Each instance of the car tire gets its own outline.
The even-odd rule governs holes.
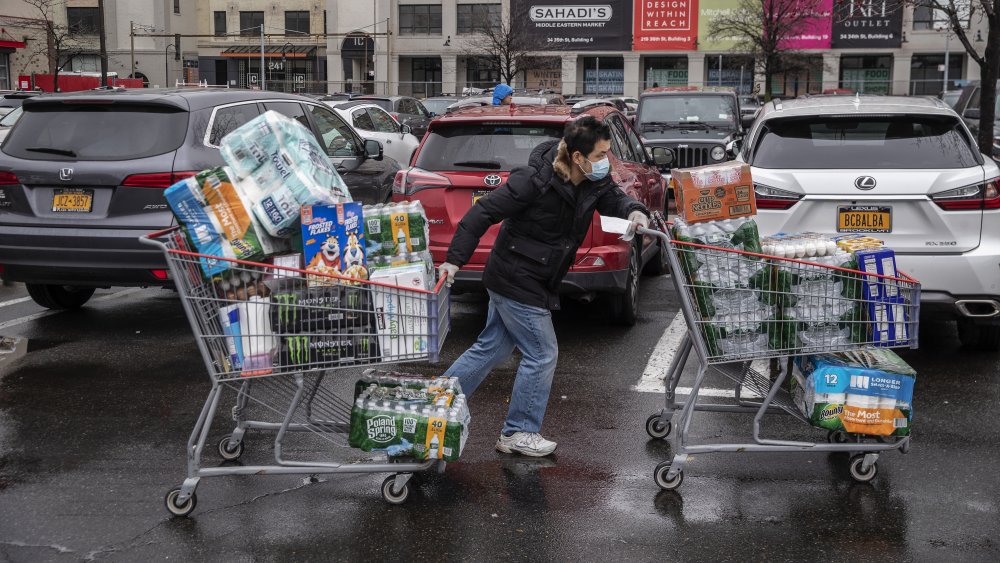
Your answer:
[[[973,350],[984,351],[996,351],[1000,350],[1000,324],[988,323],[979,323],[971,319],[958,319],[958,336],[963,347]]]
[[[615,324],[630,326],[634,325],[638,317],[638,292],[640,272],[638,244],[631,244],[630,249],[629,260],[624,293],[609,295],[611,318]]]
[[[92,287],[85,287],[43,284],[25,284],[30,297],[39,305],[49,309],[61,310],[81,308],[92,297],[96,289]]]

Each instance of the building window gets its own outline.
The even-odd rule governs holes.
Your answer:
[[[860,93],[887,95],[891,94],[892,55],[878,55],[874,56],[841,56],[840,73],[840,87]]]
[[[214,32],[216,36],[225,36],[227,33],[227,15],[225,11],[215,11],[213,15],[214,17]]]
[[[310,32],[310,15],[308,11],[285,11],[285,35],[292,35],[301,34],[308,35]]]
[[[174,0],[173,3],[173,13],[175,14],[179,14],[181,13],[180,4],[180,0]]]
[[[442,31],[442,5],[399,5],[399,35],[440,35]]]
[[[99,8],[77,8],[67,8],[67,25],[69,33],[74,35],[81,34],[97,34],[99,27]]]
[[[324,34],[328,33],[327,20],[327,10],[323,10],[323,30]]]
[[[411,87],[410,95],[416,97],[424,97],[440,95],[442,91],[442,65],[440,57],[428,57],[424,58],[411,58]]]
[[[706,75],[705,86],[717,86],[735,88],[738,94],[748,95],[752,91],[754,80],[754,66],[753,59],[745,56],[735,55],[709,55],[705,57]]]
[[[622,57],[584,57],[584,94],[604,94],[621,95],[624,90],[624,61]]]
[[[7,90],[11,89],[10,85],[9,68],[9,55],[6,53],[0,53],[0,89]]]
[[[468,88],[484,89],[494,87],[499,81],[499,70],[492,66],[489,61],[477,58],[469,58],[466,62],[466,84]]]
[[[75,55],[70,61],[69,70],[76,72],[100,72],[100,55]]]
[[[260,34],[260,30],[264,23],[264,11],[240,11],[240,35],[251,36]]]
[[[487,27],[494,27],[499,25],[501,20],[501,4],[457,4],[457,34],[471,34]]]
[[[956,82],[962,81],[963,55],[951,51],[948,58],[948,84],[946,89],[944,82],[944,74],[945,58],[944,54],[935,54],[913,55],[911,60],[910,95],[928,95],[935,96],[943,90],[951,90],[958,89]]]
[[[913,30],[929,30],[933,29],[934,17],[934,10],[931,6],[923,5],[916,5],[913,10]]]
[[[684,56],[676,56],[674,57],[644,57],[644,75],[645,81],[644,88],[675,86],[688,86],[688,58]]]

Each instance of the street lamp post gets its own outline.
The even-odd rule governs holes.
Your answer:
[[[284,74],[284,86],[283,90],[287,91],[289,71],[287,65],[286,59],[286,55],[287,47],[292,47],[292,52],[294,53],[295,46],[291,42],[286,42],[282,47],[281,55],[282,67],[282,71]]]
[[[167,43],[164,49],[165,61],[165,70],[164,87],[168,87],[169,73],[169,60],[168,56],[169,52],[169,49],[174,47],[174,45],[168,42]]]

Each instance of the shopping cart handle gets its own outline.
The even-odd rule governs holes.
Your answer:
[[[645,228],[640,226],[636,230],[636,234],[642,235],[646,235],[655,236],[664,240],[669,240],[669,235],[666,233],[658,229]]]

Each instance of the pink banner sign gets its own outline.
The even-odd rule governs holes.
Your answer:
[[[800,34],[790,38],[784,42],[783,48],[795,50],[830,49],[831,45],[833,0],[806,0],[802,3],[809,5],[816,11],[816,17],[806,23]]]

